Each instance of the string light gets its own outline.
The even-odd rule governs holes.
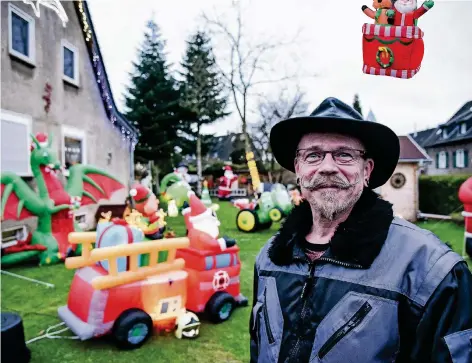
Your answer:
[[[98,46],[93,41],[93,36],[91,27],[89,24],[86,12],[84,7],[83,0],[79,0],[77,3],[79,12],[81,15],[81,19],[86,41],[91,46],[92,52],[92,60],[95,71],[97,84],[98,84],[101,91],[101,96],[105,106],[105,111],[112,125],[121,127],[122,139],[123,141],[127,141],[131,146],[134,151],[138,140],[129,130],[125,130],[125,127],[121,124],[125,121],[116,117],[113,103],[109,93],[107,80],[105,80],[102,63],[98,54],[98,50],[94,49]]]

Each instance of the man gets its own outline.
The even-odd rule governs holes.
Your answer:
[[[285,168],[295,172],[304,199],[292,212],[280,230],[262,249],[256,259],[253,308],[250,322],[251,362],[337,362],[341,363],[406,362],[446,362],[461,363],[472,362],[472,277],[465,262],[433,234],[399,218],[394,218],[391,204],[381,199],[372,190],[388,181],[396,166],[399,156],[399,139],[389,128],[377,123],[363,120],[362,116],[350,107],[334,98],[327,98],[309,117],[298,117],[283,121],[273,127],[270,137],[274,157]]]
[[[417,0],[396,0],[394,4],[394,14],[393,25],[398,26],[416,26],[419,18],[423,15],[434,6],[434,1],[430,0],[424,2],[420,8],[417,8]]]

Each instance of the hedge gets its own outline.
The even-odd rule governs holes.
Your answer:
[[[445,215],[449,215],[455,212],[461,212],[462,204],[458,198],[459,187],[472,175],[452,175],[426,176],[422,175],[419,179],[419,208],[421,212],[426,213]]]

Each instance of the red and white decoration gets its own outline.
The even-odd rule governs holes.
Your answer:
[[[234,189],[237,189],[238,185],[238,178],[233,172],[232,168],[229,166],[225,166],[224,169],[224,176],[223,176],[219,179],[218,196],[220,199],[223,198],[228,198],[231,194]]]
[[[189,202],[189,207],[182,211],[186,220],[188,232],[188,237],[190,241],[190,247],[202,251],[210,251],[219,252],[227,249],[225,238],[218,238],[219,234],[219,228],[220,222],[217,218],[212,209],[206,207],[200,199],[196,196],[194,192],[188,192]]]

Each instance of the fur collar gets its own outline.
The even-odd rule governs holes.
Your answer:
[[[393,217],[392,205],[388,202],[379,198],[378,194],[366,188],[347,220],[339,225],[331,241],[329,253],[332,257],[338,260],[362,265],[365,269],[369,267],[380,252],[388,233]],[[292,263],[294,257],[299,249],[296,241],[306,236],[312,226],[312,214],[308,202],[303,201],[300,205],[294,208],[272,241],[268,251],[269,258],[277,265],[286,265]]]

